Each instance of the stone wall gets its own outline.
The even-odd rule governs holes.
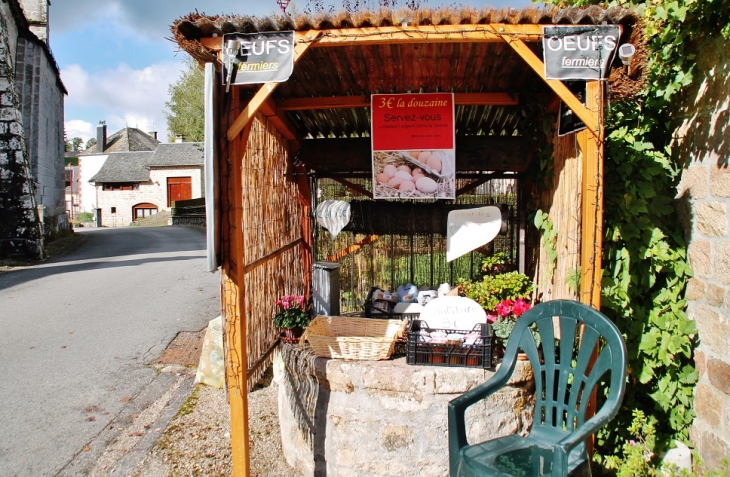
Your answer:
[[[0,257],[39,258],[43,256],[43,240],[36,209],[34,184],[27,155],[22,120],[22,113],[18,95],[14,60],[18,42],[18,31],[13,14],[12,7],[8,2],[0,2]]]
[[[689,316],[697,322],[700,344],[695,357],[700,376],[695,392],[695,410],[697,414],[691,433],[691,438],[705,462],[711,467],[718,466],[722,458],[730,456],[730,224],[728,212],[730,208],[730,115],[730,42],[716,37],[699,46],[698,65],[694,70],[695,78],[694,86],[684,99],[681,111],[682,124],[676,132],[675,145],[681,159],[686,163],[678,193],[684,210],[684,223],[688,237],[690,264],[694,273],[686,292]]]
[[[283,453],[288,463],[306,477],[319,476],[336,477],[351,476],[442,477],[448,474],[448,435],[447,406],[449,401],[489,379],[494,373],[489,370],[453,367],[415,366],[406,365],[405,358],[382,361],[353,361],[317,358],[308,350],[300,350],[298,346],[283,344],[279,355],[274,358],[275,379],[279,382],[279,418],[282,436]],[[534,388],[532,372],[528,362],[519,362],[510,382],[498,392],[468,409],[466,414],[467,436],[471,443],[526,430],[531,424],[534,405]]]

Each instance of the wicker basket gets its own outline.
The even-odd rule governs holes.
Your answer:
[[[317,316],[307,327],[300,343],[307,339],[316,357],[356,360],[381,360],[388,359],[393,351],[396,339],[403,334],[407,325],[407,320],[389,320],[346,317]]]

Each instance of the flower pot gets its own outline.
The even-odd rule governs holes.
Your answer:
[[[281,341],[285,343],[293,344],[298,343],[305,329],[301,327],[291,328],[284,328],[280,335]]]

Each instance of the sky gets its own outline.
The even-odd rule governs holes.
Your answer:
[[[167,143],[166,103],[169,98],[169,86],[179,79],[185,68],[184,60],[187,54],[179,50],[171,40],[170,26],[176,19],[195,11],[208,15],[225,14],[239,14],[265,16],[282,11],[275,0],[52,0],[49,13],[49,44],[61,71],[61,78],[68,92],[65,101],[65,129],[67,140],[80,136],[85,142],[96,135],[96,127],[101,120],[106,121],[109,135],[128,126],[147,132],[156,131],[160,140]],[[520,8],[533,4],[528,0],[493,0],[488,2],[474,1],[457,2],[465,5],[502,7],[507,6]],[[302,11],[314,4],[312,0],[298,0],[288,5]],[[456,4],[446,0],[421,0],[422,5],[434,8],[446,4]],[[332,5],[335,0],[320,0],[326,5]]]

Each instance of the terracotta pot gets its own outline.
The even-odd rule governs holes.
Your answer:
[[[297,327],[292,329],[288,328],[284,328],[280,335],[281,341],[285,343],[293,344],[298,343],[304,331],[303,327]]]

